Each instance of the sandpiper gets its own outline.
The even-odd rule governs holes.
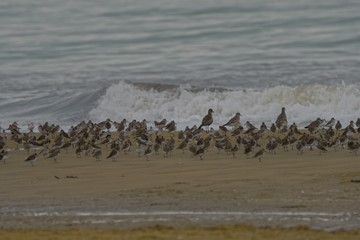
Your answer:
[[[238,111],[235,116],[230,119],[226,124],[222,125],[223,127],[228,126],[230,126],[234,128],[238,127],[240,124],[240,116],[242,116]]]
[[[152,152],[150,144],[144,152],[144,156],[145,155],[147,161],[149,161],[149,157],[152,153]]]
[[[260,131],[263,132],[267,131],[268,129],[265,123],[263,121],[260,127]]]
[[[53,158],[55,163],[57,162],[57,159],[56,158],[59,153],[60,153],[60,149],[57,147],[54,148],[49,150],[49,156],[48,154],[47,158]]]
[[[334,126],[336,122],[335,118],[333,117],[332,116],[331,120],[326,123],[325,126],[326,127],[330,128]]]
[[[335,123],[335,128],[336,130],[340,130],[342,127],[342,125],[339,120],[338,120],[336,124]]]
[[[108,158],[106,159],[112,158],[112,161],[115,161],[115,159],[119,154],[118,150],[114,148],[110,151],[110,152],[106,158]]]
[[[165,126],[165,127],[168,131],[168,132],[172,133],[172,132],[176,131],[176,125],[175,121],[172,120],[172,121]]]
[[[102,152],[101,149],[94,149],[93,152],[92,156],[97,160],[95,161],[100,161],[100,157],[102,156]]]
[[[258,151],[252,158],[258,158],[259,162],[261,162],[262,157],[265,151],[266,150],[262,149]]]
[[[276,132],[276,127],[274,123],[273,123],[270,128],[270,131],[274,133]]]
[[[194,155],[197,156],[199,156],[202,161],[204,159],[202,157],[205,152],[205,149],[203,148],[199,148]]]
[[[159,122],[155,121],[154,122],[155,127],[158,128],[159,131],[163,131],[161,130],[166,126],[167,120],[164,118],[163,120]]]
[[[233,156],[233,158],[235,158],[235,154],[239,151],[239,148],[237,144],[236,144],[231,148],[231,152]]]
[[[33,154],[32,154],[25,159],[24,161],[26,162],[30,162],[32,167],[33,165],[34,167],[33,163],[37,160],[38,154],[39,153],[35,153]]]
[[[0,161],[3,161],[4,164],[6,164],[6,159],[9,157],[5,154],[7,153],[0,153]]]
[[[314,132],[320,125],[321,123],[322,125],[323,120],[321,118],[317,118],[317,119],[310,123],[310,124],[304,127],[308,129],[310,133]]]
[[[208,128],[209,128],[209,126],[213,123],[213,119],[212,114],[214,113],[213,109],[209,108],[211,109],[208,109],[208,113],[202,120],[202,122],[198,129],[200,129],[204,126]]]
[[[321,155],[323,153],[327,152],[327,149],[319,142],[315,145],[316,147],[319,151],[319,155]]]
[[[143,147],[142,149],[143,144],[140,144],[138,143],[135,149],[135,154],[136,152],[137,157],[140,157],[143,151]]]
[[[189,140],[187,138],[181,142],[177,148],[178,149],[182,150],[184,154],[184,150],[187,148]]]

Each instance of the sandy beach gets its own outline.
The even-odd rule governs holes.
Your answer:
[[[32,166],[23,160],[35,150],[28,153],[23,149],[15,150],[15,145],[9,144],[11,150],[6,164],[0,164],[0,180],[2,184],[0,192],[0,224],[2,229],[39,229],[88,228],[115,228],[124,231],[158,225],[175,227],[171,231],[178,228],[189,229],[196,226],[203,231],[209,227],[224,225],[252,224],[257,227],[289,227],[304,226],[322,231],[349,230],[358,230],[360,225],[359,201],[360,197],[360,161],[358,156],[346,149],[331,150],[320,155],[319,151],[306,149],[302,155],[298,155],[295,149],[285,152],[280,148],[276,150],[276,154],[265,153],[260,162],[257,158],[250,158],[240,152],[234,156],[211,147],[203,156],[203,160],[194,156],[188,151],[175,150],[166,158],[162,153],[150,155],[148,162],[144,156],[136,156],[134,148],[128,154],[122,153],[114,160],[104,158],[110,150],[103,146],[103,156],[99,162],[89,155],[78,158],[71,147],[67,151],[63,150],[56,160],[40,157]],[[304,232],[312,231],[303,227]],[[299,230],[290,228],[295,232]]]

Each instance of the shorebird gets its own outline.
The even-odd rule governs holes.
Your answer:
[[[222,132],[226,132],[229,130],[224,126],[219,126],[219,130],[224,131]]]
[[[275,148],[276,149],[278,145],[277,139],[274,137],[269,137],[268,144],[267,142],[265,149],[266,147],[266,151],[267,149],[269,153],[276,154]]]
[[[255,153],[255,155],[251,158],[258,158],[259,162],[261,162],[262,157],[265,151],[264,149],[260,149],[259,151]]]
[[[222,125],[223,127],[228,126],[230,126],[234,128],[239,126],[240,124],[240,116],[242,116],[238,111],[235,116],[230,119],[226,124]]]
[[[147,161],[149,161],[149,157],[152,153],[151,147],[150,144],[144,152],[144,156],[145,156]]]
[[[154,148],[154,150],[155,154],[159,154],[159,151],[162,145],[157,142],[156,142],[153,148]]]
[[[233,130],[231,134],[233,136],[237,136],[238,135],[244,130],[242,126],[239,126],[239,127]]]
[[[280,129],[284,126],[286,126],[288,122],[287,121],[287,117],[285,111],[285,107],[282,107],[281,113],[278,116],[275,122],[277,128]]]
[[[169,133],[171,133],[175,131],[176,131],[176,125],[175,121],[172,120],[172,121],[165,126],[166,130],[168,130]]]
[[[360,144],[357,142],[350,141],[349,143],[348,141],[348,148],[349,150],[354,152],[356,156],[357,154],[358,149],[359,151]]]
[[[209,126],[213,123],[213,119],[212,114],[214,113],[213,109],[209,108],[211,109],[208,109],[208,113],[202,120],[202,122],[198,129],[200,129],[204,126],[208,128],[209,128]]]
[[[94,149],[93,152],[92,156],[97,160],[95,161],[100,161],[100,157],[102,156],[102,152],[101,149]]]
[[[7,153],[0,153],[0,161],[3,161],[4,164],[6,164],[6,159],[9,157],[5,154]]]
[[[334,126],[336,122],[335,118],[333,117],[332,116],[331,120],[326,123],[325,126],[326,127],[330,128]]]
[[[197,156],[199,156],[202,161],[204,159],[202,157],[205,152],[205,148],[199,148],[194,155]]]
[[[319,151],[319,155],[321,155],[323,153],[327,152],[327,150],[319,141],[316,145],[316,147]]]
[[[164,154],[164,158],[169,156],[169,154],[171,151],[171,146],[168,144],[164,144],[163,149],[162,149]]]
[[[34,167],[33,163],[37,160],[38,154],[39,153],[35,153],[27,157],[24,161],[26,162],[30,162],[32,167],[33,165]]]
[[[260,131],[263,132],[267,131],[268,129],[265,123],[263,121],[260,127]]]
[[[137,157],[140,157],[143,151],[143,147],[142,149],[143,144],[140,144],[138,143],[135,149],[135,154],[136,152]]]
[[[258,129],[253,125],[253,124],[248,121],[245,123],[245,124],[247,128],[247,130],[243,133],[246,134],[252,133],[256,130]]]
[[[304,127],[308,129],[311,134],[313,132],[322,124],[323,120],[319,118],[317,118],[317,119],[309,124],[310,125],[308,125]]]
[[[274,123],[273,123],[270,128],[270,131],[274,133],[276,132],[276,127]]]
[[[251,144],[246,144],[248,145],[244,146],[245,147],[244,150],[244,154],[247,156],[254,150],[252,149],[253,145]]]
[[[183,154],[185,152],[183,151],[187,148],[189,140],[187,138],[181,142],[177,148],[178,149],[182,150]]]
[[[355,123],[351,120],[349,124],[345,129],[345,131],[350,131],[354,133],[356,133],[355,128]]]
[[[359,129],[360,127],[360,118],[358,118],[355,124]]]
[[[159,122],[155,121],[154,122],[155,127],[158,128],[159,131],[163,131],[161,130],[166,126],[167,120],[164,118],[163,120]]]
[[[236,144],[231,148],[231,152],[233,156],[233,158],[235,158],[235,154],[239,151],[238,145]]]
[[[342,125],[339,120],[338,120],[335,126],[336,131],[337,130],[340,130],[342,127]]]
[[[28,124],[28,128],[29,132],[31,132],[32,133],[34,129],[34,124],[35,123],[31,122],[29,123]]]
[[[121,151],[124,151],[125,156],[130,150],[131,146],[132,145],[130,140],[129,140],[125,141],[125,142],[122,146]]]
[[[118,150],[114,148],[114,149],[111,150],[107,157],[107,159],[112,158],[112,161],[115,161],[115,159],[119,154]]]
[[[57,159],[56,158],[59,153],[60,153],[60,149],[56,147],[54,148],[49,150],[49,152],[47,158],[53,158],[55,163],[57,162]]]

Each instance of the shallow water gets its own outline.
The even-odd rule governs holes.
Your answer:
[[[360,219],[359,213],[353,212],[317,212],[295,211],[219,211],[171,211],[125,212],[77,212],[73,211],[69,212],[27,211],[6,211],[2,210],[0,214],[3,217],[15,217],[22,222],[21,217],[38,219],[39,222],[46,220],[46,225],[58,225],[71,224],[80,225],[89,224],[93,225],[106,224],[116,224],[129,226],[148,223],[155,224],[165,223],[174,224],[193,224],[197,225],[232,224],[249,223],[261,226],[263,225],[270,226],[281,226],[288,227],[301,225],[310,227],[314,229],[330,230],[347,229],[356,229],[359,227]]]

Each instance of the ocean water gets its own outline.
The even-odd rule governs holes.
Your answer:
[[[255,124],[274,122],[282,106],[286,107],[289,121],[303,125],[318,117],[329,119],[333,117],[345,124],[360,117],[360,1],[356,0],[242,0],[200,0],[196,1],[184,0],[106,0],[101,2],[93,0],[1,0],[0,5],[0,124],[3,128],[15,120],[23,126],[32,121],[37,124],[47,121],[58,124],[65,128],[84,120],[102,121],[107,118],[118,121],[124,118],[140,120],[146,119],[150,122],[164,118],[177,121],[179,128],[199,123],[210,107],[214,109],[214,126],[224,123],[237,112],[243,114],[241,122],[251,121]]]

